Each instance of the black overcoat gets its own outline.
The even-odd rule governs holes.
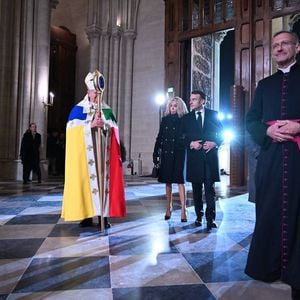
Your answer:
[[[170,114],[162,118],[158,135],[156,139],[153,156],[160,156],[160,168],[159,172],[158,181],[164,183],[184,183],[184,175],[185,149],[184,143],[179,131],[181,120],[177,114],[173,115]]]
[[[24,133],[21,144],[20,156],[21,156],[22,163],[29,164],[34,164],[32,165],[39,163],[40,159],[40,151],[41,139],[41,135],[38,133],[35,134],[34,138],[30,131]]]
[[[262,147],[258,157],[255,177],[256,191],[256,222],[248,257],[246,268],[246,273],[256,279],[266,281],[274,281],[279,279],[295,288],[300,289],[300,178],[299,174],[300,166],[300,151],[296,142],[273,142],[266,132],[268,127],[267,122],[288,119],[292,120],[300,119],[300,65],[294,65],[288,73],[284,74],[280,71],[259,82],[256,90],[254,99],[246,118],[246,127],[256,143]]]
[[[205,178],[205,168],[209,166],[213,182],[220,181],[219,165],[218,158],[218,146],[206,153],[203,149],[198,150],[190,149],[190,142],[200,140],[204,143],[206,141],[214,141],[219,147],[223,140],[223,128],[221,123],[218,118],[218,112],[205,108],[205,114],[203,127],[202,131],[196,119],[195,112],[193,111],[189,113],[182,118],[182,125],[181,132],[184,137],[187,150],[187,181],[194,183],[203,183]]]

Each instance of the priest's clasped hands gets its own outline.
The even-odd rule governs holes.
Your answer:
[[[297,121],[289,120],[278,120],[273,124],[268,127],[267,131],[267,135],[271,137],[274,141],[279,142],[293,141],[294,137],[300,133],[300,125]]]

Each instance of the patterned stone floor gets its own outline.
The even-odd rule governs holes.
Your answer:
[[[170,221],[164,221],[165,202],[164,197],[164,185],[156,183],[154,179],[147,177],[126,176],[127,217],[122,219],[111,219],[112,228],[100,233],[98,227],[80,228],[77,223],[66,223],[60,219],[63,184],[61,178],[53,178],[41,184],[32,183],[25,185],[19,182],[0,182],[0,299],[94,299],[113,300],[193,299],[197,300],[216,299],[275,300],[290,299],[290,288],[282,283],[267,284],[252,280],[243,273],[254,223],[254,205],[247,201],[247,195],[243,189],[228,189],[225,177],[222,183],[217,185],[217,217],[218,229],[209,232],[203,227],[194,227],[195,216],[192,204],[191,187],[187,184],[188,196],[188,223],[180,223],[180,208],[176,188],[174,192],[174,209]]]

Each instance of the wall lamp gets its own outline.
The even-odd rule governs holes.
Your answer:
[[[45,111],[47,107],[52,106],[53,106],[54,102],[54,98],[55,96],[53,92],[50,92],[49,94],[49,98],[47,102],[44,101],[44,97],[42,102],[44,105],[44,109]]]

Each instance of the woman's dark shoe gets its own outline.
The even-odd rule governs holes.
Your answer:
[[[165,220],[169,220],[171,218],[172,210],[172,206],[170,206],[169,210],[167,206],[166,212],[164,218]]]
[[[186,208],[182,214],[181,212],[181,222],[187,222],[187,212]]]
[[[89,227],[93,226],[93,219],[91,218],[87,218],[83,220],[82,220],[79,225],[81,227]]]

